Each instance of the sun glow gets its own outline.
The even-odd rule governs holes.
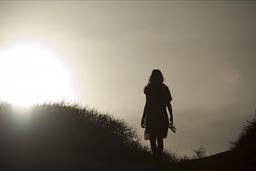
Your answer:
[[[21,44],[10,47],[11,48],[0,49],[0,80],[1,78],[0,87],[0,100],[8,102],[19,106],[28,107],[35,104],[39,103],[48,102],[54,102],[64,100],[71,100],[74,98],[73,85],[72,87],[71,75],[67,68],[54,53],[50,50],[38,45],[34,44],[30,44]]]

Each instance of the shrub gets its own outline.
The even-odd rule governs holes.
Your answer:
[[[231,148],[233,148],[231,149],[237,148],[251,144],[256,144],[256,114],[253,119],[251,120],[253,121],[246,121],[248,122],[246,126],[244,127],[237,140],[233,142],[231,142],[232,146]]]

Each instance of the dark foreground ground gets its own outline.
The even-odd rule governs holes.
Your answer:
[[[37,163],[32,160],[33,163],[27,162],[9,161],[10,165],[6,165],[3,167],[1,167],[1,170],[132,170],[136,171],[143,170],[153,170],[186,171],[252,171],[256,170],[256,146],[252,145],[244,148],[233,150],[228,151],[211,156],[200,159],[189,160],[176,163],[169,163],[163,162],[161,163],[153,161],[144,162],[126,161],[120,161],[116,160],[109,161],[105,160],[105,161],[85,159],[86,160],[73,160],[73,164],[69,161],[65,161],[65,159],[61,158],[60,159],[54,158],[49,159],[50,161],[45,160],[43,163],[39,158]],[[1,159],[1,162],[6,161],[6,159]],[[22,156],[19,156],[22,160]]]
[[[232,150],[220,153],[207,157],[200,159],[198,159],[183,161],[173,166],[171,170],[179,171],[255,171],[256,169],[256,144],[251,144],[253,145],[247,145],[247,146]]]

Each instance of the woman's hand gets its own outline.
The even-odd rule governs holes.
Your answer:
[[[173,119],[174,118],[170,117],[170,123],[173,124]]]

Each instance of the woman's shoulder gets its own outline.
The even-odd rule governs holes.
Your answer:
[[[145,86],[144,91],[145,94],[149,94],[151,91],[152,93],[152,91],[154,88],[155,87],[151,84],[149,84]]]
[[[170,93],[170,91],[169,87],[165,84],[162,85],[164,91],[168,93]]]
[[[144,94],[147,94],[150,88],[150,85],[146,85],[144,88]]]
[[[163,82],[162,87],[165,89],[169,89],[169,87],[165,84]]]

